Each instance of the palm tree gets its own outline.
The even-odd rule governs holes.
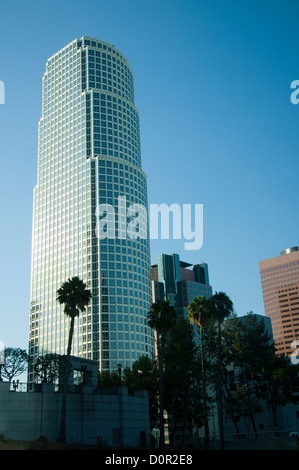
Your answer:
[[[160,437],[159,446],[163,447],[165,442],[164,431],[164,418],[163,414],[164,410],[164,402],[163,368],[166,337],[170,329],[175,323],[177,315],[174,306],[172,306],[168,300],[160,299],[158,301],[152,304],[149,312],[148,313],[148,325],[156,331],[157,335],[159,370],[159,411]]]
[[[209,432],[208,419],[207,404],[206,381],[204,363],[203,331],[206,326],[210,320],[209,309],[209,300],[203,296],[199,296],[194,299],[192,303],[187,307],[188,317],[192,322],[196,323],[200,330],[200,339],[201,361],[202,380],[203,388],[203,409],[204,415],[205,437],[205,442],[207,449],[209,446]]]
[[[64,313],[71,319],[69,333],[67,352],[64,376],[62,408],[60,430],[58,440],[60,442],[66,442],[66,399],[67,383],[69,371],[72,344],[75,318],[79,315],[80,311],[83,312],[90,301],[92,296],[91,291],[87,289],[85,283],[78,277],[73,277],[62,284],[61,288],[57,289],[57,300],[60,304],[64,304]]]
[[[220,438],[221,450],[225,449],[224,448],[224,440],[223,417],[223,410],[222,387],[222,375],[221,371],[222,359],[221,331],[221,325],[226,318],[230,316],[233,312],[233,304],[230,298],[223,292],[216,292],[209,300],[209,306],[210,314],[218,326],[218,331],[217,374],[217,393],[218,415]]]

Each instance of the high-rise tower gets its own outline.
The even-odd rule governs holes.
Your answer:
[[[87,37],[75,40],[51,57],[47,62],[43,82],[42,116],[39,123],[37,184],[34,189],[29,345],[29,354],[33,357],[50,352],[66,354],[69,321],[56,299],[58,289],[65,280],[78,275],[92,291],[92,302],[85,312],[76,320],[72,353],[80,357],[98,360],[102,370],[115,370],[118,363],[128,367],[141,355],[152,355],[152,334],[146,322],[150,296],[150,254],[148,230],[146,225],[146,237],[127,237],[126,228],[133,215],[127,217],[126,210],[135,203],[147,208],[147,180],[141,166],[139,115],[134,103],[133,73],[125,56],[113,46],[102,41]],[[115,232],[99,233],[97,226],[105,204],[114,209]]]
[[[295,350],[291,343],[299,339],[299,247],[293,247],[281,252],[280,256],[261,261],[259,264],[264,303],[266,317],[271,318],[274,339],[277,353],[291,356]]]
[[[209,276],[208,265],[204,263],[194,265],[180,260],[179,254],[159,254],[157,264],[152,265],[152,301],[155,302],[161,298],[167,299],[175,307],[178,317],[187,319],[188,315],[187,308],[196,297],[201,296],[209,298],[213,295],[213,291],[212,287],[209,283]],[[199,332],[198,327],[194,324],[194,339],[199,345]]]

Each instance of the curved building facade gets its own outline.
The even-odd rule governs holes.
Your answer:
[[[127,59],[113,46],[94,38],[84,37],[75,40],[51,57],[47,62],[43,82],[42,116],[39,123],[37,184],[34,189],[29,344],[29,354],[33,357],[50,352],[66,354],[69,320],[56,300],[58,287],[70,277],[79,276],[92,291],[92,302],[76,321],[72,351],[73,355],[99,361],[101,370],[115,370],[120,363],[123,367],[129,366],[142,355],[152,355],[152,334],[146,320],[150,299],[150,253],[147,216],[147,180],[141,166],[139,115],[134,103],[134,89],[133,74]],[[135,230],[128,236],[130,225]],[[146,209],[141,215],[141,207]]]

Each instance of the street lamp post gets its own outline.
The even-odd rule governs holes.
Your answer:
[[[19,385],[19,380],[13,380],[13,385],[14,391],[16,391]]]
[[[86,380],[87,366],[87,362],[85,361],[81,361],[81,369],[82,375],[81,382],[82,384],[86,384]]]
[[[141,391],[142,387],[142,377],[143,371],[139,370],[138,369],[139,381],[139,388]]]

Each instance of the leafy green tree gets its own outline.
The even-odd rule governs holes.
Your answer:
[[[113,372],[107,371],[103,371],[98,373],[98,386],[101,388],[118,386],[119,384],[119,375],[117,371],[111,371]]]
[[[207,449],[209,445],[209,431],[208,416],[207,395],[206,376],[204,362],[204,349],[203,332],[206,326],[211,322],[211,318],[209,312],[209,303],[208,299],[202,296],[199,296],[193,300],[193,302],[187,307],[188,317],[190,321],[196,323],[200,330],[200,340],[201,362],[202,386],[203,409],[204,415],[205,437],[205,442]]]
[[[257,432],[255,421],[255,415],[263,410],[260,404],[262,399],[260,375],[263,368],[268,366],[272,358],[275,354],[274,345],[265,328],[265,323],[250,312],[245,316],[235,321],[236,327],[235,335],[232,344],[232,362],[235,373],[235,380],[238,385],[237,391],[243,398],[243,402],[246,402],[246,407],[243,403],[243,410],[242,416],[246,419],[245,411],[247,411],[247,416],[250,420],[253,427],[254,432]],[[242,403],[240,399],[238,403]]]
[[[232,318],[226,319],[221,328],[221,370],[223,394],[223,401],[226,413],[232,420],[235,425],[237,433],[238,431],[238,422],[239,416],[235,411],[236,401],[234,395],[235,385],[233,380],[233,366],[234,354],[232,344],[235,339],[235,336],[239,319],[233,314]],[[218,324],[213,321],[208,324],[205,330],[206,369],[207,379],[209,386],[210,394],[213,399],[217,398],[218,369],[217,365],[218,361],[218,345],[219,341],[218,336]]]
[[[14,379],[12,378],[19,376],[27,370],[29,358],[26,350],[19,348],[14,348],[8,347],[4,349],[4,364],[1,365],[1,372],[3,377],[8,379],[10,383]]]
[[[268,408],[271,408],[273,417],[273,422],[275,429],[277,426],[277,406],[284,406],[290,403],[298,404],[299,400],[298,396],[299,388],[299,365],[292,364],[289,357],[283,355],[278,356],[274,353],[270,360],[262,368],[260,381],[262,389],[262,396],[266,401]]]
[[[267,407],[272,409],[274,426],[277,426],[276,412],[278,406],[296,402],[298,390],[298,369],[285,357],[280,357],[276,355],[273,339],[268,335],[264,320],[250,312],[242,318],[232,315],[221,324],[221,368],[224,410],[232,420],[238,433],[239,431],[238,423],[240,419],[244,420],[247,426],[252,426],[253,431],[257,432],[255,421],[255,416],[263,410],[262,406],[266,402]],[[217,363],[218,349],[218,340],[217,335],[218,325],[216,323],[208,326],[205,331],[206,349],[210,386],[214,384],[217,389],[217,368],[215,377],[213,373],[213,366]]]
[[[148,313],[148,325],[156,331],[157,336],[159,371],[159,415],[160,413],[159,427],[160,431],[159,446],[163,447],[165,443],[164,424],[164,409],[163,390],[164,392],[163,379],[164,353],[167,335],[170,329],[175,322],[177,317],[175,309],[168,300],[160,299],[157,302],[152,304],[149,312]]]
[[[156,361],[146,356],[141,356],[138,360],[134,362],[131,369],[127,367],[124,370],[123,384],[128,387],[129,394],[134,394],[135,391],[139,389],[147,390],[149,395],[150,426],[152,430],[159,425],[159,417],[158,384],[158,369]]]
[[[34,364],[34,374],[35,380],[38,380],[44,383],[53,383],[58,380],[62,365],[61,362],[62,357],[58,354],[54,353],[49,353],[44,355],[37,358]]]
[[[80,278],[76,276],[63,283],[57,292],[57,300],[60,304],[64,304],[64,313],[71,319],[69,334],[67,352],[65,373],[64,376],[63,395],[62,406],[61,421],[58,442],[66,442],[66,403],[67,383],[71,352],[74,329],[74,322],[79,313],[85,311],[85,309],[88,305],[92,297],[91,291],[87,289],[85,283]]]
[[[221,326],[224,320],[229,317],[233,315],[234,311],[233,307],[233,303],[226,293],[222,292],[216,292],[209,300],[209,313],[216,323],[218,327],[218,331],[217,360],[217,395],[218,415],[218,419],[220,436],[220,440],[221,450],[225,449],[224,448],[224,434],[223,417],[222,376],[222,355],[221,332]]]
[[[194,426],[202,427],[203,423],[202,417],[201,394],[202,390],[200,384],[200,367],[198,357],[198,350],[195,344],[194,339],[193,328],[189,321],[180,317],[170,330],[170,333],[165,352],[165,408],[170,416],[172,425],[171,426],[170,443],[173,445],[176,432],[180,430],[182,437],[181,445],[184,445],[186,437],[186,431],[191,435]]]
[[[243,419],[249,427],[250,422],[253,430],[256,433],[255,416],[262,411],[263,400],[266,399],[266,391],[267,387],[270,399],[271,380],[274,364],[278,364],[273,341],[266,330],[264,321],[250,312],[246,316],[242,317],[229,319],[224,322],[221,329],[222,343],[222,377],[224,393],[224,405],[226,413],[232,420],[235,426],[237,432],[239,433],[238,420]],[[215,337],[213,345],[213,340],[208,341],[210,350],[214,355],[215,349]],[[278,387],[273,384],[274,389]],[[272,393],[272,397],[276,396]]]
[[[229,398],[225,401],[225,409],[227,413],[232,419],[235,425],[238,433],[237,419],[243,419],[247,425],[248,430],[249,432],[250,426],[249,428],[251,422],[256,433],[256,428],[254,419],[255,415],[263,411],[260,400],[254,392],[250,386],[250,384],[244,383],[237,383],[234,390]]]

